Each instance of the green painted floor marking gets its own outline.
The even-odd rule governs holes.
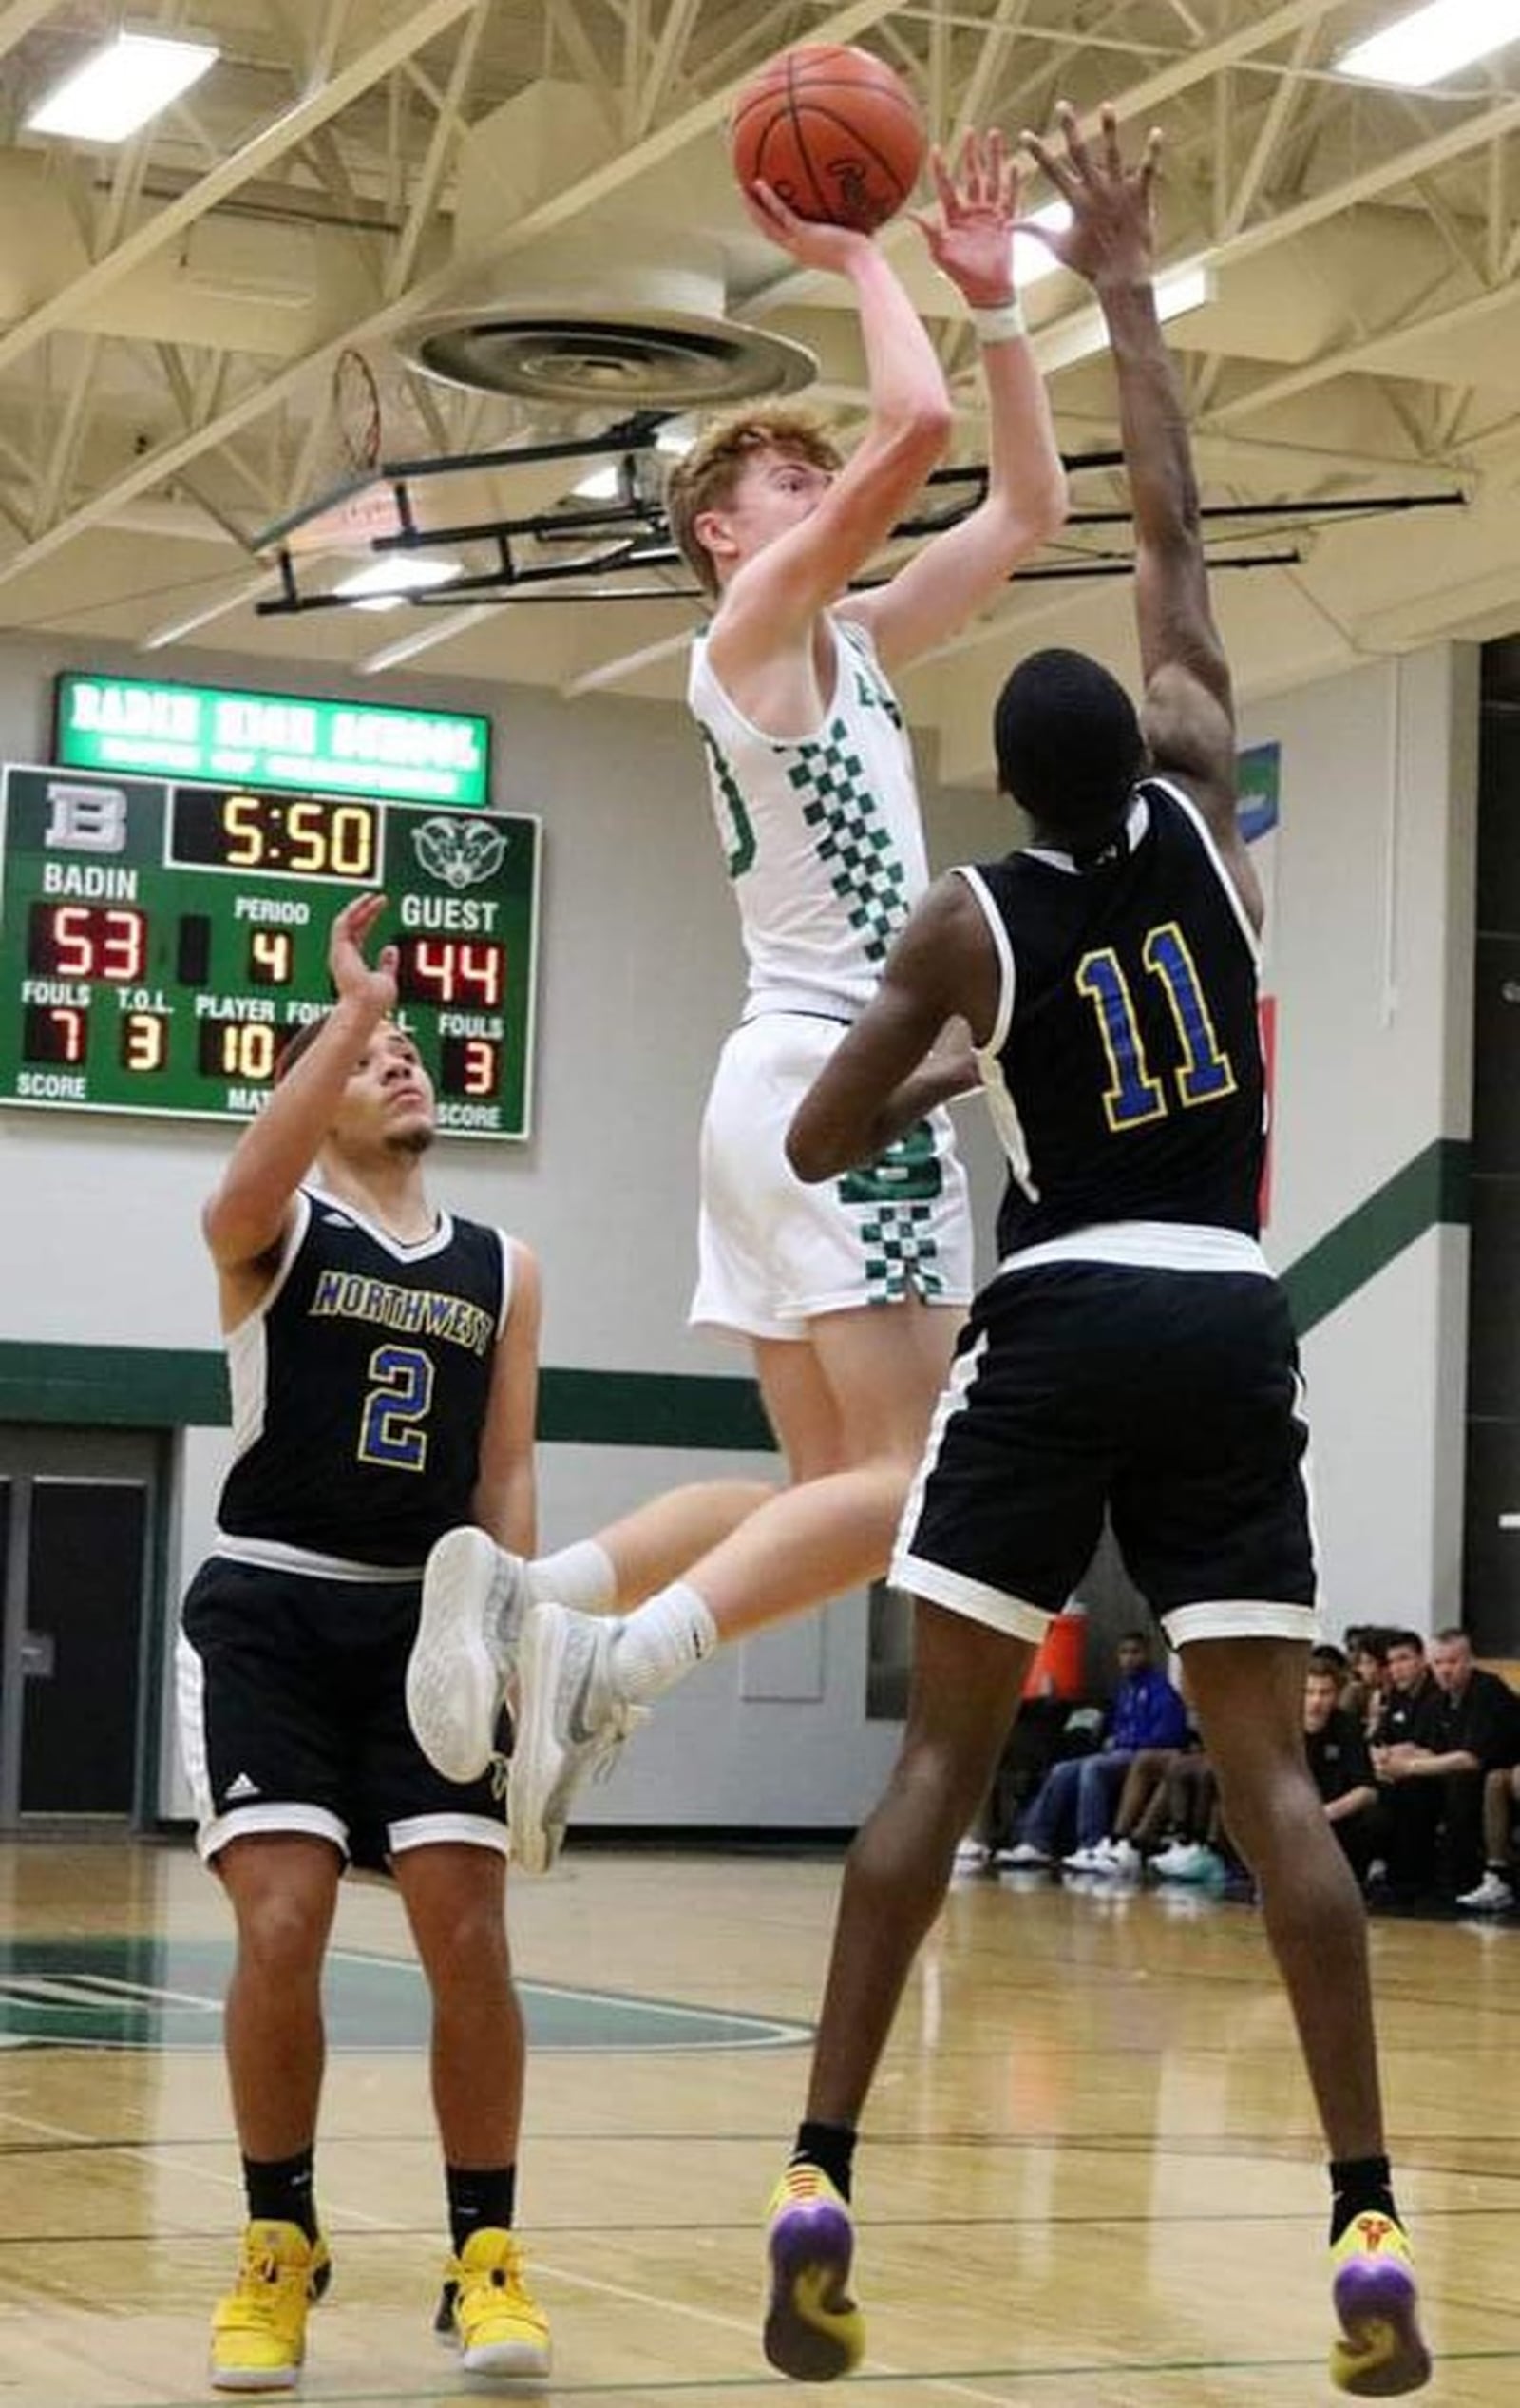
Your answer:
[[[167,2050],[220,2047],[222,2000],[234,1959],[231,1941],[92,1937],[57,1940],[0,1939],[0,2046]],[[530,2045],[542,2051],[723,2051],[797,2045],[810,2037],[810,2027],[774,2018],[620,1994],[519,1980]],[[427,2047],[430,2019],[427,1987],[419,1966],[411,1960],[338,1948],[329,1951],[323,1995],[328,2043],[336,2052],[416,2051]]]

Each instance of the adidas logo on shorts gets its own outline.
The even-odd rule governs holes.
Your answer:
[[[260,1793],[258,1787],[244,1773],[240,1773],[230,1784],[225,1793],[228,1804],[257,1797]]]

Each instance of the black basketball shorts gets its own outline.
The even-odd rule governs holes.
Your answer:
[[[1129,1572],[1175,1645],[1211,1636],[1315,1636],[1316,1569],[1297,1347],[1285,1296],[1276,1279],[1252,1272],[1162,1270],[1074,1261],[1004,1271],[973,1307],[900,1528],[891,1577],[899,1588],[1035,1641],[1087,1571],[1108,1512]]]
[[[407,1848],[453,1841],[506,1850],[505,1809],[488,1776],[469,1785],[454,1785],[431,1768],[411,1733],[405,1707],[405,1674],[420,1608],[420,1581],[344,1582],[213,1557],[200,1565],[186,1595],[178,1649],[180,1735],[186,1774],[195,1798],[200,1853],[208,1860],[231,1840],[256,1832],[301,1832],[330,1839],[357,1864],[379,1867]]]

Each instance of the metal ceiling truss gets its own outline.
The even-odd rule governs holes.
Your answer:
[[[431,613],[526,597],[530,589],[557,588],[566,603],[632,599],[688,602],[700,597],[690,583],[633,588],[604,583],[653,570],[682,570],[657,485],[640,471],[655,456],[665,413],[645,411],[598,436],[384,463],[364,489],[386,487],[396,531],[373,537],[367,547],[379,561],[439,550],[486,549],[492,564],[462,571],[444,586],[396,590],[394,599]],[[466,476],[519,472],[552,463],[578,467],[611,459],[618,471],[619,496],[607,502],[424,525],[418,515],[418,487]],[[1227,545],[1239,543],[1239,530],[1255,524],[1298,536],[1322,525],[1466,506],[1462,492],[1455,490],[1205,505],[1200,514],[1206,526],[1228,526]],[[260,618],[372,607],[375,596],[302,583],[303,559],[279,537],[294,534],[314,514],[305,510],[268,532],[276,549],[277,592],[260,592],[254,605]],[[989,471],[978,462],[932,471],[926,486],[951,497],[942,508],[919,511],[894,527],[892,545],[923,541],[959,524],[986,498]],[[1133,554],[1091,551],[1019,573],[1017,583],[1092,575],[1105,566],[1132,567]],[[1067,519],[1060,551],[1083,531],[1130,525],[1128,506],[1076,508]],[[1065,459],[1069,475],[1122,469],[1123,452],[1104,449]],[[1211,556],[1211,568],[1280,566],[1302,556],[1297,552]],[[519,547],[526,541],[548,552],[560,547],[576,556],[523,561]]]
[[[342,348],[385,340],[421,312],[448,300],[461,284],[609,197],[723,122],[732,92],[726,83],[687,105],[603,165],[525,214],[473,258],[455,261],[391,297],[337,334],[272,374],[250,370],[240,393],[203,427],[171,435],[30,536],[0,560],[0,586],[23,574],[142,495],[173,481],[188,465],[290,402],[299,402]],[[426,0],[407,20],[348,60],[327,83],[308,94],[92,266],[0,336],[0,374],[58,326],[75,320],[88,303],[327,122],[476,10],[481,0]],[[849,0],[808,28],[819,40],[852,41],[891,12],[892,0]],[[764,53],[765,28],[783,17],[795,25],[793,6],[757,16],[742,10],[751,60]]]

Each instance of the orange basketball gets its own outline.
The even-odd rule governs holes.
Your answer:
[[[801,217],[870,232],[889,220],[908,199],[922,167],[926,140],[919,105],[907,86],[890,67],[860,48],[819,44],[799,46],[775,58],[742,89],[734,104],[729,130],[734,171],[742,187],[763,180]]]

